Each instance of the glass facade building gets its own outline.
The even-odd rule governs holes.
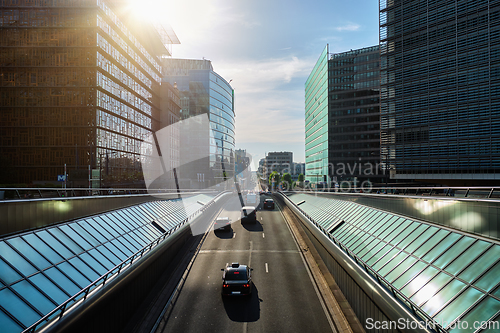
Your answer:
[[[209,127],[205,133],[194,133],[190,131],[181,133],[181,147],[180,151],[181,161],[194,161],[181,166],[179,179],[182,188],[206,188],[223,182],[234,177],[235,163],[234,91],[228,82],[213,70],[210,60],[198,60],[166,58],[162,60],[163,74],[162,80],[176,86],[179,90],[181,108],[180,113],[181,119],[188,119],[205,114],[208,118]]]
[[[381,153],[388,158],[391,178],[442,181],[448,184],[465,185],[469,182],[480,183],[481,179],[489,184],[500,177],[500,2],[486,0],[468,1],[464,0],[452,1],[411,0],[407,1],[380,0],[381,93]]]
[[[383,170],[380,170],[380,106],[379,97],[380,93],[379,66],[379,45],[336,54],[331,54],[328,63],[328,114],[329,143],[328,147],[330,168],[329,174],[340,183],[345,182],[350,183],[356,179],[361,184],[365,181],[380,183],[384,177]]]
[[[329,182],[328,175],[328,102],[328,44],[321,54],[305,84],[305,180],[312,183],[325,182]]]
[[[57,181],[57,175],[64,174],[64,164],[68,169],[70,185],[76,186],[79,179],[88,185],[88,166],[103,180],[96,184],[109,186],[117,183],[140,184],[140,143],[160,126],[160,94],[161,70],[159,56],[169,54],[157,29],[146,23],[137,24],[126,11],[121,2],[97,0],[84,0],[68,1],[60,0],[38,1],[3,1],[0,10],[0,84],[2,91],[0,96],[1,150],[4,159],[3,164],[10,166],[15,174],[14,181],[19,183],[46,182]]]

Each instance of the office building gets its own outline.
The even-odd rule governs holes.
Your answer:
[[[325,181],[329,181],[328,176],[328,91],[328,44],[322,52],[305,84],[305,158],[306,167],[305,180],[314,183]]]
[[[306,151],[305,180],[314,183],[322,183],[322,186],[332,186],[331,182],[361,185],[366,180],[368,184],[379,183],[384,179],[384,172],[380,170],[379,127],[379,46],[374,46],[335,54],[329,53],[328,44],[321,54],[305,85],[306,104],[305,109],[305,147]]]
[[[146,22],[137,22],[120,1],[87,0],[63,1],[36,1],[20,0],[3,3],[0,13],[2,23],[0,27],[0,83],[2,90],[0,97],[0,150],[4,163],[14,169],[12,182],[31,184],[57,181],[59,175],[63,175],[65,164],[69,175],[68,186],[89,186],[89,168],[97,179],[92,186],[140,186],[142,179],[140,160],[140,147],[142,140],[160,127],[160,93],[161,71],[160,57],[171,55],[164,44],[178,43],[176,36]]]
[[[165,58],[162,62],[163,69],[162,80],[176,86],[179,90],[181,107],[180,114],[182,121],[204,115],[207,120],[207,128],[201,128],[196,131],[181,131],[181,148],[180,152],[181,164],[179,179],[182,188],[206,188],[220,184],[234,177],[235,164],[234,99],[233,89],[227,81],[213,70],[210,60],[197,60]],[[183,164],[182,160],[189,162]]]
[[[285,173],[292,173],[293,163],[293,152],[269,152],[266,157],[264,164],[264,169],[265,171],[264,176],[267,180],[271,173],[275,171],[282,175]]]
[[[451,185],[486,184],[491,185],[492,181],[500,179],[500,27],[500,3],[486,0],[468,1],[394,1],[380,0],[381,93],[381,145],[382,161],[387,158],[392,179],[410,179]]]
[[[354,181],[359,185],[366,181],[365,186],[375,183],[380,183],[385,179],[384,170],[380,170],[380,141],[379,62],[379,45],[330,55],[328,63],[328,145],[329,176],[338,183],[347,182],[352,185]]]

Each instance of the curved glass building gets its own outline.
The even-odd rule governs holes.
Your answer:
[[[182,131],[181,136],[181,161],[190,161],[180,166],[179,182],[182,188],[204,188],[216,185],[234,176],[234,161],[235,141],[234,120],[235,116],[234,109],[234,93],[232,88],[226,80],[214,71],[211,62],[207,60],[173,59],[167,58],[162,61],[163,69],[163,82],[167,82],[179,88],[181,102],[181,119],[184,120],[199,116],[206,115],[209,125],[206,132],[194,131]]]

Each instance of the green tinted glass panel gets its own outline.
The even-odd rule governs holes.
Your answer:
[[[458,240],[458,239],[462,236],[456,233],[450,233],[449,235],[440,242],[429,252],[422,259],[428,262],[432,262],[438,257],[443,254],[443,252],[450,248],[450,246]]]
[[[454,275],[455,275],[477,258],[477,257],[491,244],[483,241],[477,241],[468,249],[450,264],[445,270]]]
[[[457,280],[453,280],[440,291],[426,302],[421,308],[427,313],[433,317],[443,306],[447,302],[451,299],[467,286],[463,283]]]
[[[55,237],[63,244],[71,250],[76,254],[77,254],[83,251],[84,249],[74,241],[65,234],[64,234],[58,227],[49,229],[50,233]]]
[[[414,255],[421,257],[426,253],[431,250],[443,240],[450,232],[446,230],[442,229],[441,229],[434,235],[424,243],[417,249],[414,251]]]
[[[475,282],[474,285],[480,288],[489,292],[491,290],[500,283],[500,262],[499,262],[494,266],[484,275]]]
[[[364,234],[361,230],[357,229],[353,229],[353,230],[349,232],[349,236],[347,237],[343,237],[344,241],[340,241],[347,246],[355,242]]]
[[[421,261],[418,261],[411,267],[401,276],[396,280],[393,283],[394,286],[399,289],[401,288],[409,281],[423,270],[427,265]]]
[[[461,273],[457,276],[470,283],[479,276],[491,266],[500,256],[500,246],[495,245],[492,247],[475,261],[467,268]]]
[[[402,218],[398,218],[396,219],[390,219],[392,220],[387,223],[391,223],[390,227],[383,231],[378,237],[387,241],[393,238],[395,236],[392,234],[396,234],[397,230],[401,231],[404,227],[403,225],[406,219]],[[394,236],[389,236],[392,235]]]
[[[394,248],[386,254],[374,265],[373,266],[374,269],[378,271],[381,267],[387,263],[392,257],[396,255],[399,251],[399,250]]]
[[[405,231],[411,223],[411,221],[410,220],[402,219],[398,219],[398,223],[397,228],[392,231],[391,233],[384,237],[385,240],[390,241],[397,236]],[[399,222],[399,220],[402,220],[402,222]]]
[[[364,243],[364,241],[370,237],[371,237],[370,235],[365,233],[359,239],[359,240],[354,243],[348,248],[353,249],[354,249],[358,247],[360,244]]]
[[[426,301],[430,298],[439,290],[453,278],[445,273],[440,273],[429,282],[421,289],[410,298],[415,304],[420,305]]]
[[[374,263],[382,257],[390,250],[392,249],[392,246],[390,245],[385,245],[380,251],[367,261],[368,266],[369,265],[371,265]]]
[[[391,260],[383,267],[379,270],[379,274],[383,276],[384,276],[387,274],[406,258],[408,257],[408,254],[402,252],[397,255]]]
[[[365,262],[369,259],[374,255],[378,253],[386,244],[387,243],[383,242],[377,240],[371,244],[370,245],[371,248],[373,244],[374,246],[366,253],[361,257],[364,262],[365,260]]]
[[[92,246],[89,242],[67,225],[65,225],[60,227],[61,230],[85,250],[89,250]],[[76,222],[75,225],[77,225]]]
[[[352,248],[352,251],[358,254],[364,251],[366,251],[370,248],[367,248],[372,241],[376,239],[370,235],[368,238],[364,239],[365,240],[356,247],[357,248]]]
[[[35,288],[27,281],[23,280],[13,285],[12,288],[18,293],[26,300],[34,306],[40,312],[45,315],[56,307],[56,304],[53,303],[46,297]]]
[[[24,302],[16,296],[13,292],[8,289],[0,290],[0,305],[7,311],[19,320],[23,325],[29,326],[35,322],[40,319],[40,315],[34,310]]]
[[[390,282],[394,281],[396,279],[402,274],[411,266],[416,262],[419,261],[413,257],[410,256],[400,263],[392,272],[387,275],[386,279]]]
[[[425,269],[418,275],[401,290],[403,294],[409,297],[419,290],[435,275],[439,272],[438,270],[430,266],[429,266]]]
[[[456,329],[452,329],[448,332],[453,333],[463,333],[474,332],[478,326],[482,323],[487,321],[499,311],[500,311],[500,302],[490,297],[485,298],[477,305],[465,316],[459,321],[463,322],[467,322],[469,325],[457,325]],[[467,328],[463,327],[467,326]]]
[[[438,228],[434,227],[430,226],[432,227],[428,227],[426,231],[420,235],[412,242],[406,246],[405,245],[406,242],[402,242],[401,246],[405,246],[405,251],[412,252],[422,244],[428,240],[437,230],[438,232]],[[420,228],[416,230],[417,231],[421,230],[420,229]],[[409,236],[413,236],[413,234]]]
[[[400,242],[415,231],[415,229],[422,225],[419,224],[419,223],[412,222],[409,226],[404,229],[397,237],[392,240],[391,239],[391,244],[400,246],[399,242]],[[411,239],[408,239],[408,241],[411,241]]]
[[[500,298],[500,287],[498,287],[492,294],[497,297]]]
[[[450,323],[454,320],[470,307],[481,297],[485,294],[473,288],[469,288],[460,295],[460,296],[451,303],[446,306],[442,311],[435,316],[435,319],[440,322],[445,322]]]
[[[98,240],[79,224],[84,222],[80,222],[78,223],[73,223],[71,224],[71,228],[75,230],[78,234],[93,246],[96,246],[101,243]],[[87,227],[91,228],[89,229],[91,230],[95,230],[93,229],[87,224]],[[106,241],[105,240],[101,235],[102,241]]]

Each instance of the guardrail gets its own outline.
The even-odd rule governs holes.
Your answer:
[[[42,325],[46,325],[51,324],[57,320],[61,319],[66,313],[80,303],[87,299],[91,292],[95,292],[99,289],[104,287],[106,283],[115,278],[127,268],[131,266],[134,262],[141,258],[152,250],[173,233],[203,212],[212,205],[220,197],[227,192],[221,192],[215,197],[176,226],[170,229],[147,245],[142,248],[105,273],[86,287],[51,311],[22,332],[34,332]]]
[[[474,187],[398,187],[391,186],[387,187],[363,187],[315,188],[307,187],[299,190],[301,191],[312,192],[343,193],[376,194],[385,194],[409,196],[431,196],[448,197],[471,198],[500,198],[500,187],[484,187],[480,186]],[[299,189],[295,187],[294,191],[298,191]]]
[[[282,192],[279,192],[285,200],[297,210],[301,212],[305,217],[346,254],[351,258],[369,274],[375,278],[380,285],[390,292],[397,299],[403,302],[405,306],[409,308],[412,312],[414,314],[427,323],[433,323],[432,329],[440,333],[448,333],[442,326],[426,313],[420,310],[420,308],[401,292],[393,287],[384,277],[380,275],[353,252],[341,243],[337,238],[333,236],[302,209],[293,202]]]
[[[83,197],[88,196],[128,195],[147,194],[159,193],[160,194],[165,194],[183,192],[199,192],[204,190],[202,189],[158,189],[150,190],[143,188],[65,188],[0,188],[0,200],[38,199],[49,198]]]

